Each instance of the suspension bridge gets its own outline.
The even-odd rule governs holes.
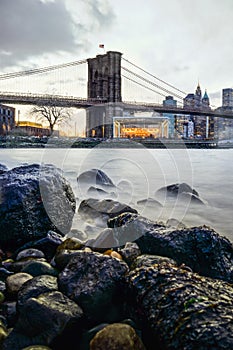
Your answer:
[[[233,119],[233,113],[228,111],[217,108],[201,106],[197,107],[191,106],[184,106],[183,102],[187,93],[140,67],[133,62],[124,58],[120,52],[110,51],[105,54],[82,60],[55,65],[16,72],[5,73],[0,75],[0,102],[3,104],[44,105],[48,105],[79,108],[87,110],[87,125],[90,130],[97,125],[112,124],[112,117],[123,115],[124,110],[132,114],[135,112],[153,112],[212,117],[220,117]],[[171,96],[178,102],[174,105],[166,105],[161,103],[161,99],[167,96]]]

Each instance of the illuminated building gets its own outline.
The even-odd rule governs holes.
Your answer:
[[[15,132],[18,132],[24,134],[28,136],[49,136],[50,134],[50,129],[48,128],[43,127],[41,123],[39,123],[28,121],[19,121],[15,129]]]
[[[174,114],[168,113],[163,113],[163,116],[168,119],[169,123],[169,137],[172,138],[174,137],[175,123],[175,118]],[[177,107],[177,101],[172,98],[174,97],[170,96],[166,96],[165,100],[163,100],[163,106]]]
[[[167,118],[161,117],[150,116],[150,117],[141,116],[135,117],[137,116],[127,116],[123,117],[113,117],[113,138],[139,138],[143,139],[148,138],[168,138],[169,122]]]

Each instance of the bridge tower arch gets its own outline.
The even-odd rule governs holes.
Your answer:
[[[86,117],[86,137],[105,137],[110,138],[113,134],[113,117],[122,114],[122,109],[116,104],[122,102],[121,87],[121,59],[122,53],[115,51],[108,51],[106,54],[98,55],[94,58],[90,58],[87,60],[88,64],[88,98],[92,99],[103,100],[107,103],[103,106],[97,105],[87,110]]]

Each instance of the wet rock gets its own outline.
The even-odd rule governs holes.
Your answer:
[[[203,349],[229,349],[233,348],[233,327],[232,318],[233,306],[232,302],[233,294],[233,286],[225,282],[204,277],[167,263],[163,263],[149,267],[143,267],[132,271],[129,275],[129,302],[132,309],[142,321],[147,333],[146,339],[149,344],[145,343],[148,350],[154,349],[154,343],[161,349],[168,349],[175,350],[186,349],[190,350]]]
[[[146,206],[156,208],[161,208],[162,206],[162,204],[160,202],[153,198],[149,197],[150,198],[144,199],[137,201],[137,205],[142,206]]]
[[[54,268],[47,262],[39,261],[31,261],[30,263],[21,270],[21,272],[27,273],[34,277],[36,276],[43,275],[47,275],[56,276],[58,275],[58,271]]]
[[[186,228],[186,225],[181,222],[178,220],[174,218],[169,218],[171,219],[168,219],[166,223],[166,227],[171,228],[175,228],[182,229]]]
[[[28,299],[37,297],[41,294],[43,294],[49,292],[57,291],[58,289],[57,278],[52,276],[46,275],[40,275],[42,276],[37,276],[31,279],[25,283],[24,284],[20,289],[18,293],[17,305],[17,309],[20,311]]]
[[[75,238],[80,240],[81,241],[85,241],[88,237],[88,235],[84,232],[80,230],[76,229],[71,229],[69,233],[64,237],[67,238]]]
[[[85,350],[90,350],[90,342],[97,332],[98,332],[108,325],[107,323],[102,323],[88,330],[83,332],[80,343],[80,349]]]
[[[58,252],[64,250],[77,250],[81,249],[84,245],[80,240],[74,237],[69,237],[71,238],[66,238],[57,248],[56,252]]]
[[[110,248],[118,247],[119,245],[119,243],[117,239],[114,234],[114,230],[110,228],[106,228],[101,232],[100,232],[98,236],[94,239],[88,240],[85,242],[85,245],[92,248],[92,249],[96,250],[96,249],[100,251]]]
[[[47,260],[48,260],[52,259],[56,252],[57,248],[63,241],[63,237],[59,234],[55,232],[50,230],[49,232],[48,230],[46,237],[43,238],[38,240],[29,242],[19,248],[16,252],[17,255],[20,251],[30,248],[32,248],[40,250],[44,253]]]
[[[127,242],[123,248],[121,249],[119,249],[119,253],[121,254],[124,261],[130,266],[132,266],[131,265],[135,259],[141,255],[141,252],[137,244],[133,242]]]
[[[87,190],[87,194],[92,197],[97,198],[95,197],[99,198],[103,198],[101,197],[108,198],[106,197],[112,198],[116,196],[117,195],[113,192],[110,192],[110,193],[100,188],[93,186],[92,186]]]
[[[100,185],[109,186],[113,187],[114,185],[112,181],[107,175],[106,173],[99,169],[91,169],[82,173],[78,176],[77,181],[81,183],[86,182],[91,183],[95,185]]]
[[[6,321],[7,327],[9,328],[14,327],[15,324],[17,320],[18,315],[16,307],[16,301],[5,301],[1,306],[1,312]]]
[[[5,326],[1,320],[0,323],[0,348],[2,348],[2,345],[4,341],[8,334],[7,328]]]
[[[96,334],[90,343],[90,350],[101,350],[105,349],[112,350],[118,349],[125,350],[146,350],[141,340],[136,333],[134,329],[130,326],[126,324],[120,323],[115,323],[105,327]]]
[[[172,259],[166,257],[154,255],[147,254],[143,254],[139,256],[133,261],[133,262],[131,266],[130,265],[131,270],[142,267],[150,267],[156,264],[160,264],[164,262],[172,264],[177,267],[177,263]]]
[[[27,347],[21,350],[50,350],[52,349],[46,346],[38,345],[33,345],[28,347]]]
[[[28,260],[14,261],[3,262],[3,266],[4,266],[10,271],[14,273],[22,272],[23,269],[29,264],[33,261],[46,261],[46,259],[42,258],[28,258]]]
[[[19,252],[16,257],[16,261],[24,260],[30,258],[44,258],[45,256],[43,252],[37,249],[31,248],[27,249],[26,249]]]
[[[182,193],[188,193],[193,194],[198,197],[199,196],[198,192],[189,185],[185,183],[175,183],[161,188],[155,193],[158,194],[164,194],[169,197],[178,197],[176,196]]]
[[[13,273],[14,272],[10,271],[4,267],[0,267],[0,279],[1,281],[5,281],[7,277],[13,274]]]
[[[78,255],[74,256],[64,270],[59,274],[58,279],[59,290],[61,291],[70,298],[78,303],[84,311],[88,321],[93,322],[109,322],[114,320],[119,317],[119,312],[121,312],[122,297],[121,289],[124,282],[125,275],[128,270],[127,264],[121,260],[97,253],[79,251]]]
[[[76,204],[75,197],[69,184],[58,169],[51,165],[40,166],[39,163],[15,168],[1,174],[0,175],[1,203],[0,212],[0,243],[3,248],[15,249],[29,241],[45,237],[49,230],[57,230],[63,235],[69,232],[71,226]]]
[[[137,211],[129,206],[123,203],[118,202],[110,199],[100,200],[91,198],[89,199],[83,200],[80,204],[78,211],[80,215],[83,219],[93,221],[96,219],[101,219],[105,222],[110,218],[112,218],[125,212],[137,213]]]
[[[194,271],[202,275],[225,280],[231,282],[233,281],[233,244],[226,238],[221,236],[212,229],[205,226],[182,229],[169,229],[165,226],[139,216],[133,216],[127,220],[125,225],[119,227],[115,227],[115,234],[120,243],[124,241],[135,241],[143,254],[149,254],[163,256],[173,259],[179,264],[183,263],[187,265]],[[116,218],[109,222],[113,226],[118,224],[118,219]]]
[[[32,277],[30,274],[26,273],[20,272],[7,277],[6,282],[6,289],[8,294],[12,296],[18,295],[17,294],[19,290],[25,282],[33,278]]]
[[[2,164],[0,164],[0,174],[1,174],[8,171],[8,170],[7,166],[6,166]]]
[[[40,296],[28,299],[20,311],[18,320],[12,332],[7,337],[4,342],[3,347],[4,350],[9,349],[20,350],[24,347],[37,344],[48,345],[59,335],[66,330],[70,325],[75,323],[79,328],[80,324],[80,321],[83,315],[81,308],[75,303],[58,291],[38,295]]]
[[[55,267],[59,270],[62,271],[74,256],[79,255],[78,251],[76,250],[65,249],[63,250],[59,250],[56,254],[54,258],[55,263]]]

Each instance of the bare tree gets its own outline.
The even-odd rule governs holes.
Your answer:
[[[34,106],[31,111],[31,114],[35,115],[37,120],[40,121],[47,121],[49,124],[50,130],[50,134],[52,134],[54,129],[54,125],[59,125],[63,123],[68,121],[70,117],[70,113],[68,109],[63,107],[58,107],[54,105],[50,104],[46,105],[42,105]]]

